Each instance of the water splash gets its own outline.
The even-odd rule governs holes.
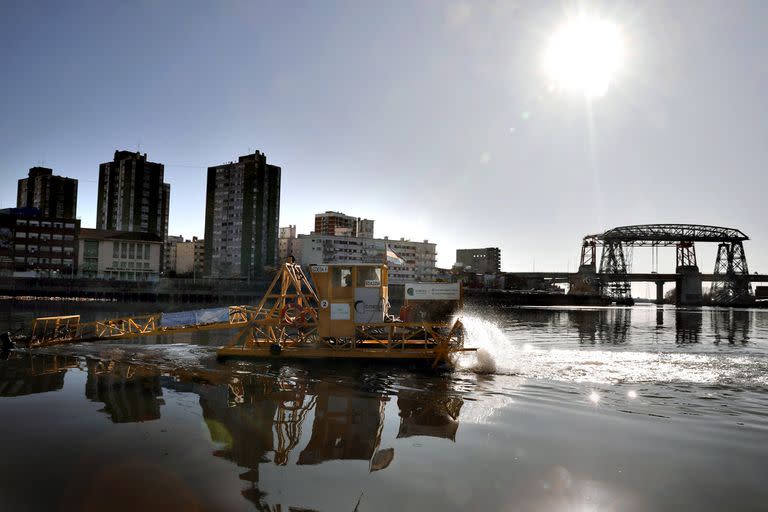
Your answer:
[[[481,374],[488,374],[508,371],[511,370],[508,363],[512,361],[517,350],[514,343],[503,331],[499,325],[490,319],[475,315],[468,314],[460,317],[465,329],[465,346],[479,349],[474,353],[459,360],[459,368]]]

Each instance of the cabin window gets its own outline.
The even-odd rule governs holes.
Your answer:
[[[352,286],[352,269],[349,267],[333,267],[333,283],[335,287],[343,288]]]
[[[381,284],[381,268],[377,267],[358,267],[357,278],[357,287],[379,287]]]

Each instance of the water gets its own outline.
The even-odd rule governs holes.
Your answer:
[[[763,479],[768,468],[768,311],[637,307],[631,308],[525,308],[493,313],[465,312],[469,345],[481,348],[479,357],[463,357],[456,372],[439,374],[382,366],[216,362],[215,347],[228,341],[233,334],[204,332],[126,342],[65,346],[33,354],[15,353],[0,363],[0,510],[416,510],[622,511],[627,510],[767,510],[768,493]],[[57,306],[16,309],[0,312],[0,329],[12,328]],[[131,306],[86,306],[85,319],[130,312]]]

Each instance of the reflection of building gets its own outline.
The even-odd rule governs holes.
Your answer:
[[[321,381],[317,386],[317,403],[315,409],[311,438],[299,456],[298,464],[318,464],[325,461],[352,459],[370,461],[379,445],[383,424],[385,395],[362,394],[341,386]]]
[[[456,261],[459,266],[464,268],[469,267],[473,273],[487,274],[496,274],[500,272],[500,248],[483,248],[481,249],[457,249],[456,254]]]
[[[279,206],[281,171],[280,167],[268,164],[265,155],[257,151],[253,154],[242,156],[237,161],[208,168],[206,196],[205,249],[205,274],[215,277],[250,277],[261,275],[266,268],[277,264],[277,243],[279,224]]]
[[[110,362],[106,363],[94,360],[87,360],[88,372],[85,395],[90,400],[105,403],[103,411],[108,414],[114,423],[123,423],[155,420],[160,418],[160,405],[163,404],[159,373],[140,367]]]
[[[0,269],[9,272],[30,272],[50,274],[71,275],[77,271],[78,234],[80,230],[80,220],[74,219],[42,217],[38,209],[27,207],[0,210]]]
[[[363,263],[381,263],[386,261],[387,247],[403,260],[403,264],[388,263],[389,284],[401,284],[417,281],[433,281],[436,273],[436,244],[427,242],[412,242],[404,239],[396,240],[339,236],[313,235],[298,235],[302,245],[300,264],[305,265],[344,263],[354,264]]]
[[[156,234],[148,233],[124,232],[83,228],[80,232],[79,274],[85,277],[143,281],[159,279],[162,250],[162,242]]]
[[[9,397],[56,391],[63,388],[65,374],[68,368],[76,368],[78,364],[77,358],[64,356],[40,355],[26,355],[14,351],[9,359],[0,362],[0,396]]]
[[[164,165],[147,161],[147,155],[128,151],[115,151],[113,161],[100,164],[99,175],[96,228],[104,230],[110,230],[152,233],[165,240],[167,233],[169,215],[170,185],[164,182]]]
[[[78,180],[54,175],[52,169],[41,167],[34,167],[29,170],[29,177],[18,180],[17,203],[17,208],[32,207],[39,209],[42,216],[46,217],[66,219],[76,219]]]

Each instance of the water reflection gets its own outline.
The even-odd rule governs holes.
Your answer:
[[[401,390],[398,394],[397,403],[399,409],[400,423],[397,438],[405,438],[413,436],[427,436],[455,440],[459,424],[458,419],[463,403],[461,397],[450,395],[447,382],[440,382],[436,389],[432,388],[427,392],[414,389]]]
[[[711,328],[713,332],[715,345],[725,341],[730,344],[734,344],[738,342],[745,344],[750,340],[751,320],[752,315],[750,311],[740,310],[729,309],[725,310],[713,310],[711,313]]]
[[[626,343],[632,320],[632,308],[613,308],[612,309],[590,310],[570,311],[568,315],[571,325],[577,329],[579,342],[583,344],[590,343],[622,344]]]
[[[675,342],[678,344],[692,344],[699,343],[699,339],[702,331],[702,313],[698,310],[675,310],[675,323],[676,329]]]
[[[384,417],[384,403],[388,398],[382,394],[352,393],[348,388],[331,383],[321,382],[315,387],[316,401],[311,437],[307,445],[302,451],[298,459],[298,465],[317,464],[330,460],[366,460],[370,462],[380,443]]]
[[[77,367],[78,361],[76,357],[31,355],[14,352],[9,354],[7,359],[0,362],[0,396],[9,397],[56,391],[61,390],[64,384],[64,377],[67,369]]]
[[[119,364],[111,361],[106,362],[90,359],[86,362],[88,374],[85,389],[85,397],[92,401],[105,403],[105,407],[101,411],[107,413],[114,423],[121,423],[138,422],[155,420],[160,418],[160,407],[163,403],[159,374],[154,369],[133,365]]]

